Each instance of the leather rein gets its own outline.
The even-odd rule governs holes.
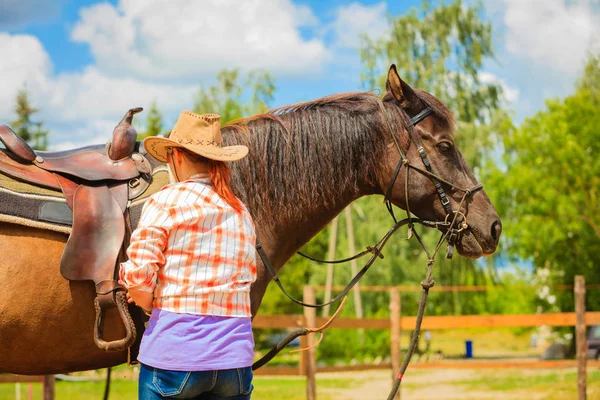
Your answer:
[[[484,187],[481,183],[467,189],[461,188],[444,179],[435,173],[420,139],[413,128],[408,130],[409,139],[415,143],[424,168],[412,164],[408,158],[393,130],[383,103],[379,100],[379,107],[384,117],[386,127],[390,134],[400,155],[400,159],[391,178],[384,196],[385,205],[395,223],[386,234],[373,246],[367,246],[366,250],[345,259],[328,261],[317,259],[300,252],[298,254],[315,262],[334,264],[350,261],[371,253],[371,257],[363,267],[352,279],[343,290],[328,302],[319,304],[310,304],[294,298],[287,291],[282,284],[274,268],[260,243],[256,245],[257,252],[276,284],[289,299],[296,303],[305,307],[317,308],[332,304],[347,294],[360,280],[377,259],[384,257],[381,251],[392,235],[402,226],[409,225],[409,238],[415,236],[428,257],[426,275],[425,280],[421,282],[422,290],[415,326],[409,347],[387,400],[392,400],[400,386],[405,371],[417,345],[429,290],[435,283],[432,278],[432,268],[437,254],[444,241],[448,242],[446,258],[452,258],[455,245],[460,233],[468,227],[466,212],[461,211],[463,204],[467,198]],[[430,221],[412,217],[409,204],[409,172],[411,168],[427,176],[433,182],[439,200],[446,213],[444,221]],[[406,218],[398,221],[393,210],[393,205],[390,198],[402,166],[406,167],[405,182],[405,210],[407,214]],[[442,230],[442,234],[432,254],[428,251],[421,238],[414,229],[415,222],[431,229],[436,228]],[[313,332],[305,327],[291,333],[279,343],[268,354],[253,365],[253,371],[265,364],[295,338]],[[447,185],[453,191],[458,191],[463,193],[457,209],[453,210],[448,196],[442,184]],[[412,127],[434,113],[430,106],[426,108],[411,118]],[[399,107],[398,102],[394,100]]]

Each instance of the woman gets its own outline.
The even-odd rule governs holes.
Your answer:
[[[220,118],[217,114],[198,115],[189,111],[183,111],[169,137],[149,137],[143,142],[147,152],[159,161],[167,163],[172,182],[149,198],[144,206],[138,227],[133,233],[128,251],[129,260],[121,264],[120,277],[122,283],[128,290],[128,298],[151,315],[149,324],[143,335],[138,358],[140,362],[139,399],[249,399],[253,388],[251,367],[254,356],[249,290],[256,277],[254,224],[245,206],[234,196],[229,187],[229,170],[225,162],[239,160],[248,154],[248,148],[244,146],[221,147]]]

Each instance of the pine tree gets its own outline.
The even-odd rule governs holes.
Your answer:
[[[146,123],[146,128],[145,132],[138,135],[138,140],[142,140],[147,137],[152,136],[156,136],[160,135],[163,131],[163,126],[162,115],[158,109],[156,101],[153,101],[148,112]]]
[[[42,128],[43,123],[39,122],[35,122],[35,129],[32,134],[32,144],[35,149],[45,151],[43,150],[47,150],[48,144],[48,139],[47,139],[49,131]]]
[[[33,122],[31,117],[40,110],[33,107],[29,100],[29,95],[25,86],[17,92],[15,111],[17,115],[17,119],[12,122],[12,127],[18,135],[33,146],[36,150],[47,150],[47,137],[49,132],[43,128],[43,122]]]

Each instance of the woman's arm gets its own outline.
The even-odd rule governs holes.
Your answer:
[[[167,209],[160,207],[150,198],[144,207],[138,228],[133,232],[127,253],[129,260],[120,265],[120,282],[129,290],[128,299],[130,303],[134,302],[145,310],[151,310],[152,306],[153,292],[156,285],[157,273],[160,267],[165,265],[166,260],[163,253],[168,240],[168,236],[172,223]]]

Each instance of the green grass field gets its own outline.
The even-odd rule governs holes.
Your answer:
[[[577,378],[576,371],[572,369],[532,370],[527,371],[515,369],[457,370],[442,371],[438,370],[415,370],[407,374],[402,392],[403,399],[476,399],[483,398],[565,400],[576,399]],[[370,371],[366,372],[323,374],[318,374],[317,379],[317,397],[321,400],[354,399],[378,399],[385,398],[391,384],[389,371]],[[255,390],[252,397],[255,400],[304,400],[306,388],[304,377],[269,377],[259,376],[254,379]],[[104,386],[103,382],[70,382],[56,381],[56,400],[88,400],[101,399]],[[137,381],[115,378],[112,383],[110,399],[115,400],[137,399]],[[600,399],[600,369],[588,370],[588,400]],[[6,400],[15,399],[15,384],[1,384],[0,389],[0,399]],[[41,383],[33,383],[32,388],[32,399],[42,399]],[[21,383],[21,399],[27,399],[28,384]]]

